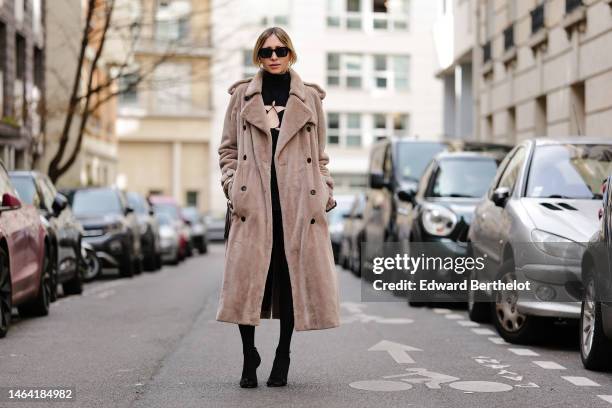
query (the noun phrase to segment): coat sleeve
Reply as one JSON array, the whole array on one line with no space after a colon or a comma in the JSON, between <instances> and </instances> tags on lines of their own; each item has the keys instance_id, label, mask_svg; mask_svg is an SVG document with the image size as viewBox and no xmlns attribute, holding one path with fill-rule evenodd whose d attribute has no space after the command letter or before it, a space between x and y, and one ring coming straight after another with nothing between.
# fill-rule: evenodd
<instances>
[{"instance_id":1,"label":"coat sleeve","mask_svg":"<svg viewBox=\"0 0 612 408\"><path fill-rule=\"evenodd\" d=\"M327 166L329 162L329 156L325 149L327 140L326 129L326 123L325 114L322 107L322 98L316 96L315 100L318 120L317 129L319 156L319 167L321 175L329 191L329 198L326 207L326 213L336 207L337 204L333 195L334 181Z\"/></svg>"},{"instance_id":2,"label":"coat sleeve","mask_svg":"<svg viewBox=\"0 0 612 408\"><path fill-rule=\"evenodd\" d=\"M237 105L237 93L233 92L231 97L225 115L220 146L218 150L219 156L219 164L221 171L221 177L220 181L225 195L228 200L230 199L229 195L232 187L233 177L237 167L237 160L238 156L236 115Z\"/></svg>"}]
</instances>

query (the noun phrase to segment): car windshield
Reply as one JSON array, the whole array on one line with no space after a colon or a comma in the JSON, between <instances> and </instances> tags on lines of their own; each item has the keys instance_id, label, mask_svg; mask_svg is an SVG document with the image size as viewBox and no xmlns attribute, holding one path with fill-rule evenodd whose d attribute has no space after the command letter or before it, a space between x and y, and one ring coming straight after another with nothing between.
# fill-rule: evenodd
<instances>
[{"instance_id":1,"label":"car windshield","mask_svg":"<svg viewBox=\"0 0 612 408\"><path fill-rule=\"evenodd\" d=\"M127 200L129 205L134 209L136 213L140 214L144 214L147 213L147 210L145 202L139 194L132 192L128 193L127 194Z\"/></svg>"},{"instance_id":2,"label":"car windshield","mask_svg":"<svg viewBox=\"0 0 612 408\"><path fill-rule=\"evenodd\" d=\"M166 214L172 218L173 219L179 219L180 217L179 211L177 206L173 204L169 203L155 203L154 206L155 211L161 213Z\"/></svg>"},{"instance_id":3,"label":"car windshield","mask_svg":"<svg viewBox=\"0 0 612 408\"><path fill-rule=\"evenodd\" d=\"M182 212L184 217L193 223L196 223L200 221L200 216L196 208L190 207L186 208L184 208Z\"/></svg>"},{"instance_id":4,"label":"car windshield","mask_svg":"<svg viewBox=\"0 0 612 408\"><path fill-rule=\"evenodd\" d=\"M168 225L172 225L172 219L169 215L165 213L161 213L157 212L156 215L159 225L164 226Z\"/></svg>"},{"instance_id":5,"label":"car windshield","mask_svg":"<svg viewBox=\"0 0 612 408\"><path fill-rule=\"evenodd\" d=\"M532 160L528 179L526 196L536 198L601 199L600 188L602 181L612 172L612 145L604 144L561 144L559 145L546 145L537 147Z\"/></svg>"},{"instance_id":6,"label":"car windshield","mask_svg":"<svg viewBox=\"0 0 612 408\"><path fill-rule=\"evenodd\" d=\"M426 167L433 157L438 153L446 149L446 145L441 143L429 143L425 142L411 143L404 143L400 142L398 145L398 159L396 164L398 175L400 179L418 181Z\"/></svg>"},{"instance_id":7,"label":"car windshield","mask_svg":"<svg viewBox=\"0 0 612 408\"><path fill-rule=\"evenodd\" d=\"M29 205L34 205L34 199L36 194L36 190L34 180L30 177L15 176L11 177L11 181L18 193L21 200L25 203Z\"/></svg>"},{"instance_id":8,"label":"car windshield","mask_svg":"<svg viewBox=\"0 0 612 408\"><path fill-rule=\"evenodd\" d=\"M430 197L458 197L475 198L482 197L486 192L490 184L496 173L497 167L497 162L492 158L490 159L459 159L441 160L434 179Z\"/></svg>"},{"instance_id":9,"label":"car windshield","mask_svg":"<svg viewBox=\"0 0 612 408\"><path fill-rule=\"evenodd\" d=\"M107 189L93 189L91 190L79 190L75 192L72 201L72 207L73 211L76 216L110 214L108 213L119 214L123 213L122 206L119 197L113 190Z\"/></svg>"}]
</instances>

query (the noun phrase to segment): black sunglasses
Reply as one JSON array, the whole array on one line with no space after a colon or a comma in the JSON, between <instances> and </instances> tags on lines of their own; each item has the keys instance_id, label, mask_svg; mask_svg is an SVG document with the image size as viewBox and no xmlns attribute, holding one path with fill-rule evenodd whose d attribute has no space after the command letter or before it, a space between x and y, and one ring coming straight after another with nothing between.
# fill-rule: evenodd
<instances>
[{"instance_id":1,"label":"black sunglasses","mask_svg":"<svg viewBox=\"0 0 612 408\"><path fill-rule=\"evenodd\" d=\"M278 47L274 49L270 47L262 48L260 49L258 53L259 57L264 58L271 58L274 51L276 53L277 57L281 58L287 56L290 50L288 47Z\"/></svg>"}]
</instances>

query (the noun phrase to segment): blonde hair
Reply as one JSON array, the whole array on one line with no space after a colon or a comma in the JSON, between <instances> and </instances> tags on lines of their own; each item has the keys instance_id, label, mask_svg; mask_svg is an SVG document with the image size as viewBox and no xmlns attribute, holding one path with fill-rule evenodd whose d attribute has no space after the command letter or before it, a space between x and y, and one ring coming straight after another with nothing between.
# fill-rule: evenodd
<instances>
[{"instance_id":1,"label":"blonde hair","mask_svg":"<svg viewBox=\"0 0 612 408\"><path fill-rule=\"evenodd\" d=\"M271 27L264 30L259 36L256 41L253 51L252 57L252 61L255 66L261 66L259 55L258 56L259 51L263 46L266 40L272 35L276 35L279 40L291 51L289 55L290 60L289 63L290 66L296 63L297 59L297 55L290 37L286 31L279 27Z\"/></svg>"}]
</instances>

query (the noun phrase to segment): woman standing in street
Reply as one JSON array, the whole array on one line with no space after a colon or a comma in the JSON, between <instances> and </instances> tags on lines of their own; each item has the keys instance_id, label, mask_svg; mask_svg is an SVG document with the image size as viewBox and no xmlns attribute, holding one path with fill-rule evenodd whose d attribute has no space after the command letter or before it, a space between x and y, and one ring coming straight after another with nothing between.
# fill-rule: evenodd
<instances>
[{"instance_id":1,"label":"woman standing in street","mask_svg":"<svg viewBox=\"0 0 612 408\"><path fill-rule=\"evenodd\" d=\"M225 267L216 320L238 324L242 341L244 361L240 386L246 388L257 387L256 369L262 361L254 344L255 328L262 318L280 319L280 336L271 372L267 381L268 386L286 386L290 359L290 344L293 331L324 329L339 326L339 292L326 215L336 204L333 195L334 183L327 167L329 156L325 151L326 129L322 100L326 93L317 85L303 82L292 66L298 58L291 40L283 28L273 27L265 30L257 39L253 52L253 63L261 68L254 77L235 82L229 89L231 97L226 113L219 153L222 185L231 213L225 251Z\"/></svg>"}]
</instances>

